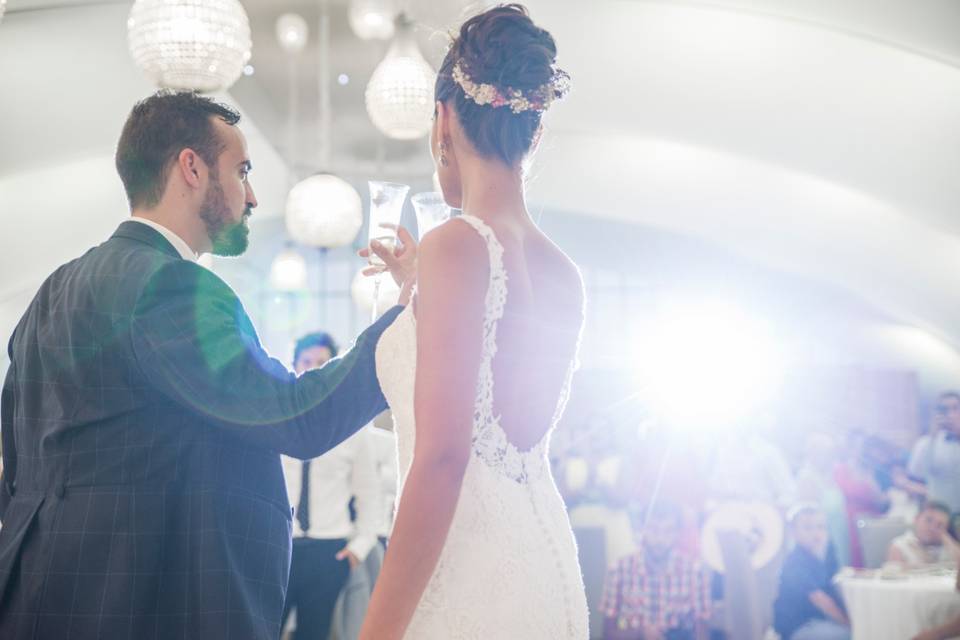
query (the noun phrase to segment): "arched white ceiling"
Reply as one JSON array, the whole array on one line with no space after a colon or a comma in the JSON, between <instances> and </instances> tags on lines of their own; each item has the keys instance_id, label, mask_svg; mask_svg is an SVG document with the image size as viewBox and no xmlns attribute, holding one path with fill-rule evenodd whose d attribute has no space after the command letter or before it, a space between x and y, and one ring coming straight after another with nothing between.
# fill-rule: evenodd
<instances>
[{"instance_id":1,"label":"arched white ceiling","mask_svg":"<svg viewBox=\"0 0 960 640\"><path fill-rule=\"evenodd\" d=\"M546 205L642 222L701 236L764 263L840 284L881 308L960 344L960 303L951 294L960 289L960 71L948 59L954 52L931 46L931 55L920 55L919 26L902 36L911 42L893 41L897 29L885 22L872 33L855 32L849 23L854 13L794 16L742 10L759 2L593 2L586 11L581 3L548 1L531 2L534 17L553 32L560 46L560 62L573 76L574 88L569 100L550 115L549 132L535 170L534 196ZM960 17L956 6L942 4L940 19ZM765 7L786 9L804 4L779 0ZM899 2L901 10L917 3ZM932 26L938 16L925 16Z\"/></svg>"},{"instance_id":2,"label":"arched white ceiling","mask_svg":"<svg viewBox=\"0 0 960 640\"><path fill-rule=\"evenodd\" d=\"M574 92L549 118L549 132L534 170L533 199L547 206L659 226L704 238L756 261L841 285L888 312L960 344L960 304L951 299L960 284L960 181L960 4L952 0L633 0L530 0L532 15L558 37L561 63L574 77ZM119 128L130 105L151 89L130 61L124 36L128 3L57 2L63 9L28 10L51 5L43 0L11 0L0 31L0 163L0 323L43 274L104 236L126 212L111 158ZM263 216L278 213L286 184L286 167L250 119L244 123L257 166L256 176ZM244 0L265 15L288 6L279 0ZM365 81L362 69L350 70L354 85ZM258 63L257 75L283 72ZM410 2L413 13L428 1Z\"/></svg>"},{"instance_id":3,"label":"arched white ceiling","mask_svg":"<svg viewBox=\"0 0 960 640\"><path fill-rule=\"evenodd\" d=\"M133 65L126 48L126 21L129 7L123 4L101 4L19 12L23 5L14 1L0 26L0 114L0 335L4 341L38 286L53 269L106 238L129 213L120 182L113 165L114 149L123 123L133 103L154 90ZM287 171L283 162L253 122L246 118L242 124L254 162L260 206L254 218L279 214L287 188Z\"/></svg>"}]
</instances>

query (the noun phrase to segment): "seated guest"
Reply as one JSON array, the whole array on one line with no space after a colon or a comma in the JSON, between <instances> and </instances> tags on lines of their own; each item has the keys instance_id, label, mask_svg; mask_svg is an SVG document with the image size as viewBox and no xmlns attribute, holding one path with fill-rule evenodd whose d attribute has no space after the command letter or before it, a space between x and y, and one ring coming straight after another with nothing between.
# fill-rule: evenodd
<instances>
[{"instance_id":1,"label":"seated guest","mask_svg":"<svg viewBox=\"0 0 960 640\"><path fill-rule=\"evenodd\" d=\"M839 593L832 580L838 568L829 541L826 516L818 506L811 504L798 507L791 512L789 520L795 546L785 560L781 574L779 591L774 606L774 628L783 640L850 640L851 634L848 619Z\"/></svg>"},{"instance_id":2,"label":"seated guest","mask_svg":"<svg viewBox=\"0 0 960 640\"><path fill-rule=\"evenodd\" d=\"M710 614L710 577L701 567L699 561L677 550L683 514L678 507L669 503L655 503L648 513L638 513L634 523L640 551L623 558L607 574L600 609L605 621L604 636L605 640L706 640L707 624ZM647 523L636 522L645 518Z\"/></svg>"},{"instance_id":3,"label":"seated guest","mask_svg":"<svg viewBox=\"0 0 960 640\"><path fill-rule=\"evenodd\" d=\"M949 508L943 503L932 501L926 503L915 519L912 529L892 541L887 554L887 561L909 569L947 562L955 563L960 560L960 546L953 540L948 532L950 517Z\"/></svg>"},{"instance_id":4,"label":"seated guest","mask_svg":"<svg viewBox=\"0 0 960 640\"><path fill-rule=\"evenodd\" d=\"M843 566L850 564L849 537L846 507L844 496L834 478L834 470L839 460L837 443L832 435L821 432L810 432L805 439L804 455L797 473L797 498L800 503L811 503L819 505L823 510L827 519L829 535L838 565Z\"/></svg>"}]
</instances>

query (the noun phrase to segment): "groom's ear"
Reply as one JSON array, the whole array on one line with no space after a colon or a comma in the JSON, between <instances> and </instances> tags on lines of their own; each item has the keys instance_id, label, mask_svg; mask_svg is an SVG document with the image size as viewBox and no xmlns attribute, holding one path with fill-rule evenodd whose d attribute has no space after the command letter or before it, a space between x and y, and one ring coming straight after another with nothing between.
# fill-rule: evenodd
<instances>
[{"instance_id":1,"label":"groom's ear","mask_svg":"<svg viewBox=\"0 0 960 640\"><path fill-rule=\"evenodd\" d=\"M189 148L184 148L177 157L176 168L186 184L195 189L201 188L202 178L205 178L207 171L206 165L197 153Z\"/></svg>"}]
</instances>

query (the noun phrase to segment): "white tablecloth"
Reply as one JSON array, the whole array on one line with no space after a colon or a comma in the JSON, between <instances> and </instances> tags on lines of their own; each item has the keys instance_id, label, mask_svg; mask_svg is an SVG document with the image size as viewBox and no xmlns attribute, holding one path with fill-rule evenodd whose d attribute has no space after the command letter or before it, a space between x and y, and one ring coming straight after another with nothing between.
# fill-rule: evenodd
<instances>
[{"instance_id":1,"label":"white tablecloth","mask_svg":"<svg viewBox=\"0 0 960 640\"><path fill-rule=\"evenodd\" d=\"M882 579L878 577L845 577L839 580L852 626L853 640L909 640L925 628L938 625L960 614L960 596L955 589L955 575L941 576L915 576L897 579Z\"/></svg>"}]
</instances>

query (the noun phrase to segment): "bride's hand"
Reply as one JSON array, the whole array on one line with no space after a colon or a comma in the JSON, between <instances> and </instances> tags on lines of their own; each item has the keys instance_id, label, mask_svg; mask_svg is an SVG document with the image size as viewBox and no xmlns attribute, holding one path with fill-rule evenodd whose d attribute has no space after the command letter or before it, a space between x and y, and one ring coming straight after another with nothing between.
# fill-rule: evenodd
<instances>
[{"instance_id":1,"label":"bride's hand","mask_svg":"<svg viewBox=\"0 0 960 640\"><path fill-rule=\"evenodd\" d=\"M416 265L418 246L411 234L403 227L384 223L384 227L396 230L398 241L396 248L392 251L387 247L375 241L370 247L365 247L359 251L358 255L364 258L369 258L371 250L385 263L386 267L369 266L363 270L364 275L369 276L388 271L398 286L402 288L401 304L405 304L416 278ZM406 301L402 293L406 292Z\"/></svg>"}]
</instances>

